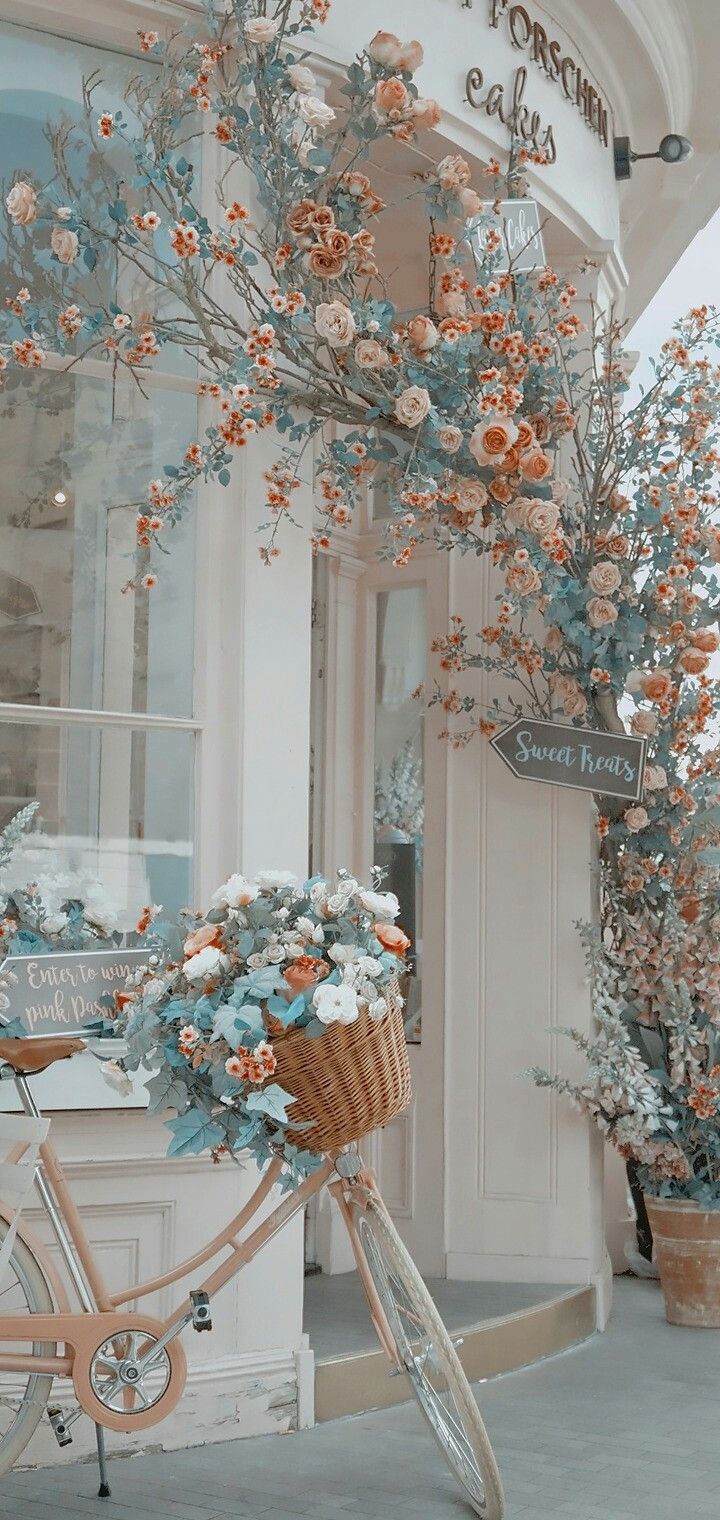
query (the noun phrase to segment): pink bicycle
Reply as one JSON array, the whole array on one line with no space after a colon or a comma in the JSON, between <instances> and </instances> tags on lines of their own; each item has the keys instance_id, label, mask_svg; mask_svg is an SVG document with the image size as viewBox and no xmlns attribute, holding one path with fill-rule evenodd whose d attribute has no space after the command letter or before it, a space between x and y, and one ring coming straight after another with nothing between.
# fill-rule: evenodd
<instances>
[{"instance_id":1,"label":"pink bicycle","mask_svg":"<svg viewBox=\"0 0 720 1520\"><path fill-rule=\"evenodd\" d=\"M18 1195L30 1175L46 1211L68 1276L83 1310L72 1312L67 1283L12 1205L0 1202L0 1266L5 1265L0 1292L0 1474L16 1465L45 1412L61 1445L69 1443L71 1424L83 1413L95 1422L102 1497L110 1495L103 1431L142 1432L170 1415L183 1394L187 1364L181 1338L184 1330L211 1331L213 1298L309 1200L327 1185L339 1204L350 1238L373 1324L393 1373L403 1372L470 1507L485 1520L502 1520L504 1504L500 1475L482 1419L453 1344L425 1284L395 1230L371 1172L365 1169L354 1144L326 1154L317 1170L282 1201L260 1225L251 1222L282 1172L282 1157L272 1160L250 1200L220 1233L166 1274L115 1293L108 1292L44 1120L33 1099L28 1076L82 1048L79 1039L0 1040L0 1075L14 1079L26 1116L0 1117L0 1138L25 1125L25 1134L0 1167L0 1190ZM164 1321L129 1310L127 1305L196 1272L199 1284ZM72 1380L76 1407L65 1412L51 1402L53 1378L58 1375ZM217 1264L203 1277L199 1272L217 1258Z\"/></svg>"}]
</instances>

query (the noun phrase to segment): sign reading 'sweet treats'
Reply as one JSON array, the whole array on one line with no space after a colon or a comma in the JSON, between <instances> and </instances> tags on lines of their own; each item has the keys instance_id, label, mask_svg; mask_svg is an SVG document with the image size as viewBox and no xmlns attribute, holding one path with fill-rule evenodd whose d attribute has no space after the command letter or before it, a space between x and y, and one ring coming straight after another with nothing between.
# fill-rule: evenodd
<instances>
[{"instance_id":1,"label":"sign reading 'sweet treats'","mask_svg":"<svg viewBox=\"0 0 720 1520\"><path fill-rule=\"evenodd\" d=\"M104 995L113 995L124 988L128 975L148 960L148 950L115 949L104 951L90 951L8 957L0 969L12 973L17 980L5 989L10 1005L3 1015L3 1021L20 1018L29 1036L82 1034L88 1025L113 1015L99 1000Z\"/></svg>"},{"instance_id":2,"label":"sign reading 'sweet treats'","mask_svg":"<svg viewBox=\"0 0 720 1520\"><path fill-rule=\"evenodd\" d=\"M491 743L515 776L530 780L584 790L634 801L642 797L646 744L645 739L520 717L492 738Z\"/></svg>"}]
</instances>

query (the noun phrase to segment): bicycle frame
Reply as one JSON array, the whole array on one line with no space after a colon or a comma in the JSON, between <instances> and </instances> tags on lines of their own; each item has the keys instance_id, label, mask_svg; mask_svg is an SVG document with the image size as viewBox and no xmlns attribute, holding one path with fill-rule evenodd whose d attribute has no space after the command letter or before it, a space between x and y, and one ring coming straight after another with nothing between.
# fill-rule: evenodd
<instances>
[{"instance_id":1,"label":"bicycle frame","mask_svg":"<svg viewBox=\"0 0 720 1520\"><path fill-rule=\"evenodd\" d=\"M0 1351L0 1372L64 1375L72 1378L80 1405L98 1424L121 1431L142 1429L164 1418L182 1395L186 1376L185 1355L175 1339L194 1318L187 1294L164 1321L128 1311L122 1307L188 1277L226 1250L231 1253L194 1287L212 1297L252 1260L259 1251L328 1183L346 1223L380 1343L392 1362L396 1363L395 1344L371 1280L357 1235L350 1201L366 1201L369 1189L376 1193L375 1176L356 1167L349 1177L338 1176L338 1153L328 1154L317 1171L278 1204L274 1210L243 1239L239 1238L270 1194L283 1168L282 1158L273 1159L249 1200L227 1225L203 1247L165 1273L115 1294L108 1292L58 1155L49 1139L40 1146L35 1182L83 1312L73 1313L67 1290L42 1243L21 1227L19 1232L38 1260L58 1306L57 1313L0 1316L0 1341L64 1344L64 1356ZM144 1411L130 1408L127 1414L117 1414L103 1406L92 1390L89 1363L100 1345L133 1330L147 1334L153 1341L148 1357L170 1347L171 1373L169 1384L159 1403ZM25 1111L40 1116L25 1077L15 1079Z\"/></svg>"}]
</instances>

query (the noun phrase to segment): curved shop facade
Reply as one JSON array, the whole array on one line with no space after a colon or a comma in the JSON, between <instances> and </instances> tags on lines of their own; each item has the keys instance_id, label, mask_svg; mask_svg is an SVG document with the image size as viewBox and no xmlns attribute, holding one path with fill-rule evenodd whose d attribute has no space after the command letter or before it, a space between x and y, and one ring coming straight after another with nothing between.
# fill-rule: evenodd
<instances>
[{"instance_id":1,"label":"curved shop facade","mask_svg":"<svg viewBox=\"0 0 720 1520\"><path fill-rule=\"evenodd\" d=\"M517 1079L522 1067L556 1060L549 1024L590 1025L591 1013L573 921L592 916L590 810L583 794L516 781L489 747L448 753L410 695L427 674L427 647L452 612L474 616L495 594L477 565L424 552L402 576L377 557L385 506L378 482L353 529L313 563L308 540L313 507L308 490L294 506L308 531L287 537L281 561L260 574L256 537L272 440L256 445L226 491L205 488L175 553L175 573L147 605L120 594L137 490L201 424L194 376L180 367L155 373L145 398L88 361L69 377L49 368L43 390L0 412L4 472L0 517L3 575L26 590L23 615L0 583L0 804L3 820L36 795L46 824L39 864L99 877L108 896L131 915L147 902L202 903L232 869L388 866L419 950L407 1021L415 1104L369 1146L386 1196L417 1261L428 1274L478 1280L596 1284L598 1324L608 1312L610 1276L604 1243L602 1156L584 1124ZM711 22L671 0L606 3L560 0L548 7L483 0L336 0L318 42L317 71L331 97L338 69L380 28L419 38L426 47L421 89L443 106L442 137L476 167L507 153L511 127L552 161L530 175L550 262L570 272L585 298L637 315L716 204L710 97ZM164 1160L166 1132L142 1113L142 1088L120 1109L83 1057L69 1072L46 1074L44 1098L113 1285L121 1275L158 1276L201 1222L214 1233L245 1185L199 1159ZM303 1334L303 1256L333 1272L350 1267L329 1206L286 1234L220 1306L218 1335L194 1339L188 1395L163 1438L174 1444L289 1427L312 1420L312 1353ZM41 174L44 120L79 107L82 76L98 67L118 94L136 29L176 25L193 7L126 0L67 0L61 11L43 0L1 0L0 90L2 179L19 162ZM636 151L653 150L667 131L683 132L696 143L693 161L677 168L646 164L621 188L614 177L613 136L629 136ZM399 212L393 236L410 306L423 301L424 250ZM409 172L405 155L377 169L392 180ZM57 1461L57 1449L37 1435L34 1460Z\"/></svg>"}]
</instances>

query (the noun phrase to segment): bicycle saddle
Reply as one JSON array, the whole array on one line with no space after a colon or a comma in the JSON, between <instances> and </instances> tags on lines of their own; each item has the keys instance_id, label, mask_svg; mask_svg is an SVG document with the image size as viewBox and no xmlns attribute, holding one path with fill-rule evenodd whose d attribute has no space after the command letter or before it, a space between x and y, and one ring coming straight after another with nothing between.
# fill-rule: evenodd
<instances>
[{"instance_id":1,"label":"bicycle saddle","mask_svg":"<svg viewBox=\"0 0 720 1520\"><path fill-rule=\"evenodd\" d=\"M43 1037L21 1039L0 1039L0 1062L11 1066L16 1073L23 1074L37 1073L57 1061L68 1058L85 1049L85 1043L81 1038L66 1036L49 1036Z\"/></svg>"}]
</instances>

